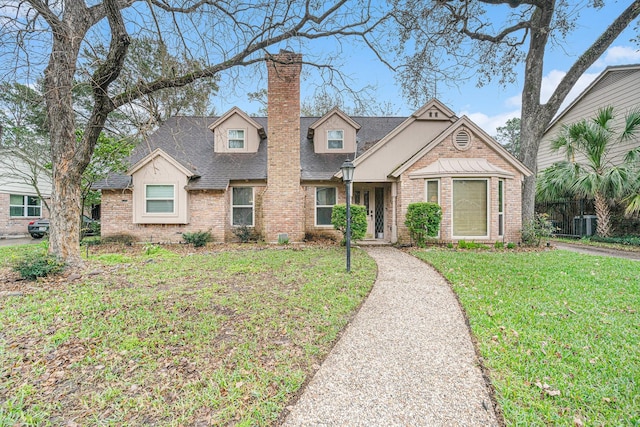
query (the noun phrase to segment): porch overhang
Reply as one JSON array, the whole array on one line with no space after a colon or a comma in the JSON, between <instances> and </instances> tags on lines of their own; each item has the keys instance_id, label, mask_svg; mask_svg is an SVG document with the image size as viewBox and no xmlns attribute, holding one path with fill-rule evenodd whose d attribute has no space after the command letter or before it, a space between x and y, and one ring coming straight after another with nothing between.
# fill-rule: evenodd
<instances>
[{"instance_id":1,"label":"porch overhang","mask_svg":"<svg viewBox=\"0 0 640 427\"><path fill-rule=\"evenodd\" d=\"M449 177L475 177L486 177L515 178L514 174L509 172L494 165L484 158L440 158L426 167L409 174L410 179L419 179Z\"/></svg>"}]
</instances>

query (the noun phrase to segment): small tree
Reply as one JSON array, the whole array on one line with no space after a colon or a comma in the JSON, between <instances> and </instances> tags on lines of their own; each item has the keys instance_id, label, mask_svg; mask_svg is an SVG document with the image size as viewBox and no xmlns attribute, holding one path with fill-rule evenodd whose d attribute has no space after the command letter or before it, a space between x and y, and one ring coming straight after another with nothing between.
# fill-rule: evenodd
<instances>
[{"instance_id":1,"label":"small tree","mask_svg":"<svg viewBox=\"0 0 640 427\"><path fill-rule=\"evenodd\" d=\"M428 237L437 237L440 225L442 214L441 208L437 203L421 202L409 204L405 221L405 224L409 229L411 237L419 247L424 247Z\"/></svg>"},{"instance_id":2,"label":"small tree","mask_svg":"<svg viewBox=\"0 0 640 427\"><path fill-rule=\"evenodd\" d=\"M352 240L360 240L364 238L367 228L367 222L366 207L359 205L351 205L350 209L351 211L351 236ZM343 242L346 242L346 205L342 204L333 206L331 221L335 229L339 230L343 235Z\"/></svg>"}]
</instances>

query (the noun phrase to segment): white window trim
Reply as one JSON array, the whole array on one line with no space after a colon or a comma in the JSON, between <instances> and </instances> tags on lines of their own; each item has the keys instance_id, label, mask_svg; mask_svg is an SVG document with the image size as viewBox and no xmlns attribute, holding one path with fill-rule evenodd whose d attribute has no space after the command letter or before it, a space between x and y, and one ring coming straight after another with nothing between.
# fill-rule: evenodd
<instances>
[{"instance_id":1,"label":"white window trim","mask_svg":"<svg viewBox=\"0 0 640 427\"><path fill-rule=\"evenodd\" d=\"M491 215L490 203L491 199L490 188L489 186L490 178L470 178L460 177L458 178L453 178L451 182L451 212L450 216L451 226L451 234L453 239L464 240L471 240L488 239L491 234L491 223L489 219ZM455 196L454 183L456 181L484 181L487 188L487 215L486 220L487 230L487 234L483 236L462 236L454 235L454 200Z\"/></svg>"},{"instance_id":2,"label":"white window trim","mask_svg":"<svg viewBox=\"0 0 640 427\"><path fill-rule=\"evenodd\" d=\"M42 215L42 199L38 196L33 195L17 194L9 194L9 218L40 218ZM18 207L18 206L22 208L22 215L18 216L11 216L11 207ZM22 204L20 205L11 204L11 196L18 196L22 197ZM28 215L28 211L29 207L38 207L40 211L40 215ZM38 205L28 205L28 197L36 197L40 200Z\"/></svg>"},{"instance_id":3,"label":"white window trim","mask_svg":"<svg viewBox=\"0 0 640 427\"><path fill-rule=\"evenodd\" d=\"M315 227L322 228L333 228L333 224L318 224L318 208L325 208L329 207L333 208L335 205L319 205L317 197L318 189L326 188L334 190L336 203L337 204L338 191L336 187L324 186L318 186L314 188L315 207L314 210L314 223Z\"/></svg>"},{"instance_id":4,"label":"white window trim","mask_svg":"<svg viewBox=\"0 0 640 427\"><path fill-rule=\"evenodd\" d=\"M245 226L249 228L255 228L255 187L243 186L235 186L231 188L231 198L230 209L231 207L230 216L230 223L232 227L241 227ZM246 208L250 207L252 210L252 216L251 225L235 225L233 222L233 211L235 207L240 208ZM252 205L235 205L233 198L233 188L252 188Z\"/></svg>"},{"instance_id":5,"label":"white window trim","mask_svg":"<svg viewBox=\"0 0 640 427\"><path fill-rule=\"evenodd\" d=\"M144 185L144 216L162 216L175 215L177 206L176 189L176 185L172 183L152 183ZM172 199L164 198L147 198L147 188L150 186L173 186L173 195ZM147 212L147 200L173 200L173 208L172 212Z\"/></svg>"},{"instance_id":6,"label":"white window trim","mask_svg":"<svg viewBox=\"0 0 640 427\"><path fill-rule=\"evenodd\" d=\"M506 189L506 180L500 178L498 181L498 189L497 187L498 192L497 196L498 206L498 225L497 223L498 236L504 237L506 225L505 220L505 211L506 205L505 201ZM502 183L502 206L500 206L500 183ZM502 218L502 234L500 234L500 218Z\"/></svg>"},{"instance_id":7,"label":"white window trim","mask_svg":"<svg viewBox=\"0 0 640 427\"><path fill-rule=\"evenodd\" d=\"M245 129L237 128L233 128L231 129L227 129L227 149L230 150L234 150L243 151L247 149L247 130ZM234 140L241 140L238 138L232 138L230 137L230 133L236 131L234 132L241 131L243 132L243 139L242 137L243 146L241 147L231 147L229 142L233 139Z\"/></svg>"},{"instance_id":8,"label":"white window trim","mask_svg":"<svg viewBox=\"0 0 640 427\"><path fill-rule=\"evenodd\" d=\"M343 129L331 129L327 130L327 149L330 150L344 150L345 144L345 133ZM330 147L329 142L330 140L335 141L339 140L334 138L329 138L329 133L331 132L341 132L342 134L342 139L341 137L342 144L340 148L334 148Z\"/></svg>"},{"instance_id":9,"label":"white window trim","mask_svg":"<svg viewBox=\"0 0 640 427\"><path fill-rule=\"evenodd\" d=\"M427 202L432 203L434 203L427 199L428 193L428 183L434 181L437 183L437 190L438 198L436 202L440 207L442 207L441 202L441 190L440 179L425 179L424 186L424 197ZM438 232L436 237L439 239L441 237L442 225L442 220L439 229L438 227Z\"/></svg>"}]
</instances>

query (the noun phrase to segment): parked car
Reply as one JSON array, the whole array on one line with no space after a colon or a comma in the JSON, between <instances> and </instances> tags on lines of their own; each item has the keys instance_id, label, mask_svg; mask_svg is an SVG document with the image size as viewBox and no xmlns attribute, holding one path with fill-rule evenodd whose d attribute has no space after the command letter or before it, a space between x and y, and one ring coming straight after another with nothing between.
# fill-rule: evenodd
<instances>
[{"instance_id":1,"label":"parked car","mask_svg":"<svg viewBox=\"0 0 640 427\"><path fill-rule=\"evenodd\" d=\"M48 233L50 225L49 219L38 219L28 223L28 232L33 238L37 239L41 238ZM100 232L100 221L92 219L85 215L82 215L82 227L81 232L83 237L86 236L98 235Z\"/></svg>"}]
</instances>

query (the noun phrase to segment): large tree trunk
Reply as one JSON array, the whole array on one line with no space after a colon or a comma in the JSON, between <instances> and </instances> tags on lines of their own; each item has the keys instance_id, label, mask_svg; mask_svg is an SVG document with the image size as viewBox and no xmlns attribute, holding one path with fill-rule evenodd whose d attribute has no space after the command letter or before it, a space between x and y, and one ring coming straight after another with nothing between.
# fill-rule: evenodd
<instances>
[{"instance_id":1,"label":"large tree trunk","mask_svg":"<svg viewBox=\"0 0 640 427\"><path fill-rule=\"evenodd\" d=\"M81 208L80 185L82 173L77 156L74 113L72 101L72 89L80 38L67 26L60 25L53 34L53 48L49 63L45 71L46 100L50 131L53 180L51 207L50 246L49 251L72 266L82 264L79 245Z\"/></svg>"}]
</instances>

